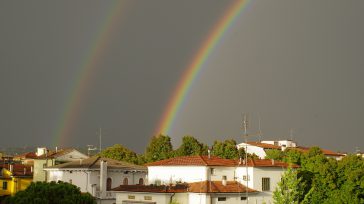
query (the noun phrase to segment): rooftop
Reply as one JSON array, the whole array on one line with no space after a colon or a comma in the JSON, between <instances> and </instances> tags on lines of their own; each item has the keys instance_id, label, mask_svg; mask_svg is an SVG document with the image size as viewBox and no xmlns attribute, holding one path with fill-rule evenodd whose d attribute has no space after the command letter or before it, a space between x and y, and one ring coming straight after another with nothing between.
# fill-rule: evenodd
<instances>
[{"instance_id":1,"label":"rooftop","mask_svg":"<svg viewBox=\"0 0 364 204\"><path fill-rule=\"evenodd\" d=\"M223 159L215 156L211 156L210 158L207 156L185 156L181 157L177 157L159 161L154 162L145 164L145 166L225 166L230 167L243 166L245 165L244 160L240 161L241 160ZM251 167L289 167L289 164L281 161L266 159L259 159L251 160L253 159L248 159L248 161L247 165ZM297 165L293 165L293 167L298 167Z\"/></svg>"},{"instance_id":2,"label":"rooftop","mask_svg":"<svg viewBox=\"0 0 364 204\"><path fill-rule=\"evenodd\" d=\"M151 185L147 186L143 185L121 185L111 190L119 191L142 192L165 193L181 193L185 192L202 193L246 193L244 192L252 193L258 191L248 188L240 183L235 181L227 181L226 185L223 185L222 181L201 181L203 182L184 183L173 185L159 185L161 186Z\"/></svg>"},{"instance_id":3,"label":"rooftop","mask_svg":"<svg viewBox=\"0 0 364 204\"><path fill-rule=\"evenodd\" d=\"M81 168L92 169L99 169L100 167L100 162L102 161L106 161L108 169L119 169L130 170L147 171L146 167L129 163L127 162L115 160L109 158L105 158L97 156L96 156L85 159L81 159L78 161L69 162L53 166L44 169L77 169Z\"/></svg>"},{"instance_id":4,"label":"rooftop","mask_svg":"<svg viewBox=\"0 0 364 204\"><path fill-rule=\"evenodd\" d=\"M0 164L0 169L8 169L6 170L10 171L10 165L14 166L13 167L13 170L12 175L15 176L26 176L28 177L33 175L33 173L31 169L31 166L27 165L19 164Z\"/></svg>"}]
</instances>

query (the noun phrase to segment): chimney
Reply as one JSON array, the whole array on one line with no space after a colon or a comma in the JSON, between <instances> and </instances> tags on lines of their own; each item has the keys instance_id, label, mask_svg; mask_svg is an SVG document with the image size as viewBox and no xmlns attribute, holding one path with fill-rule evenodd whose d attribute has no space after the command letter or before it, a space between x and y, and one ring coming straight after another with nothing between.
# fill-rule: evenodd
<instances>
[{"instance_id":1,"label":"chimney","mask_svg":"<svg viewBox=\"0 0 364 204\"><path fill-rule=\"evenodd\" d=\"M227 185L227 176L222 176L222 185L225 186Z\"/></svg>"},{"instance_id":2,"label":"chimney","mask_svg":"<svg viewBox=\"0 0 364 204\"><path fill-rule=\"evenodd\" d=\"M106 194L106 188L107 172L107 162L102 160L101 159L100 157L100 197L103 198Z\"/></svg>"},{"instance_id":3,"label":"chimney","mask_svg":"<svg viewBox=\"0 0 364 204\"><path fill-rule=\"evenodd\" d=\"M13 164L10 164L9 169L10 172L13 172Z\"/></svg>"},{"instance_id":4,"label":"chimney","mask_svg":"<svg viewBox=\"0 0 364 204\"><path fill-rule=\"evenodd\" d=\"M58 147L56 145L55 150L56 154L58 151Z\"/></svg>"},{"instance_id":5,"label":"chimney","mask_svg":"<svg viewBox=\"0 0 364 204\"><path fill-rule=\"evenodd\" d=\"M211 157L211 151L212 150L208 149L208 159L212 158Z\"/></svg>"}]
</instances>

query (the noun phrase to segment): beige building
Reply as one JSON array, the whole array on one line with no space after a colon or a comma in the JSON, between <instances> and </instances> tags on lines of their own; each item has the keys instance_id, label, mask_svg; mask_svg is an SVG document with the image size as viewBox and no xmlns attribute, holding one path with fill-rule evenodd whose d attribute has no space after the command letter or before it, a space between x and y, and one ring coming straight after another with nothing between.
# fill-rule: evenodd
<instances>
[{"instance_id":1,"label":"beige building","mask_svg":"<svg viewBox=\"0 0 364 204\"><path fill-rule=\"evenodd\" d=\"M46 171L44 171L44 168L68 162L77 161L88 158L88 156L82 153L75 149L64 149L52 151L47 150L43 150L43 148L38 148L37 154L38 156L34 158L34 171L33 180L34 182L39 181L47 181L47 178Z\"/></svg>"}]
</instances>

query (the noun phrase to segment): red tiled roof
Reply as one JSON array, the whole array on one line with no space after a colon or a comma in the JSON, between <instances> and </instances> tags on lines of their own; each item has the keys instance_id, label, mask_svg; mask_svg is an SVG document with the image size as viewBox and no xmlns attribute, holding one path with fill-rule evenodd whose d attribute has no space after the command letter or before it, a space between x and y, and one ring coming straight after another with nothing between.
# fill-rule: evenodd
<instances>
[{"instance_id":1,"label":"red tiled roof","mask_svg":"<svg viewBox=\"0 0 364 204\"><path fill-rule=\"evenodd\" d=\"M231 167L240 166L244 166L245 164L243 160L240 162L239 160L225 159L220 158L215 156L211 156L209 159L208 156L184 156L182 157L177 157L159 161L154 162L145 164L147 166L224 166ZM268 159L258 159L254 160L248 159L248 166L253 167L285 167L285 168L289 167L289 164L281 161L276 161L278 160L273 161ZM297 165L292 167L294 167L294 168L298 167Z\"/></svg>"},{"instance_id":2,"label":"red tiled roof","mask_svg":"<svg viewBox=\"0 0 364 204\"><path fill-rule=\"evenodd\" d=\"M346 156L343 154L339 153L329 150L320 148L323 154L329 156ZM309 151L310 147L307 147L299 146L297 147L291 147L288 149L295 149L304 153L305 153Z\"/></svg>"},{"instance_id":3,"label":"red tiled roof","mask_svg":"<svg viewBox=\"0 0 364 204\"><path fill-rule=\"evenodd\" d=\"M254 146L260 147L266 149L281 149L281 147L279 146L265 143L257 142L247 142L247 144Z\"/></svg>"},{"instance_id":4,"label":"red tiled roof","mask_svg":"<svg viewBox=\"0 0 364 204\"><path fill-rule=\"evenodd\" d=\"M236 166L236 162L233 160L227 159L223 159L215 156L211 156L210 158L207 156L181 156L183 157L178 157L167 159L145 164L145 166Z\"/></svg>"},{"instance_id":5,"label":"red tiled roof","mask_svg":"<svg viewBox=\"0 0 364 204\"><path fill-rule=\"evenodd\" d=\"M122 185L111 190L120 191L141 192L165 193L181 193L185 192L202 193L246 193L244 192L252 193L257 191L249 188L236 181L227 181L226 185L222 185L222 181L201 181L203 182L185 183L174 185L163 185L159 186L151 185L147 186L143 185Z\"/></svg>"},{"instance_id":6,"label":"red tiled roof","mask_svg":"<svg viewBox=\"0 0 364 204\"><path fill-rule=\"evenodd\" d=\"M171 186L163 185L158 186L154 185L121 185L111 190L114 191L122 191L141 192L145 192L164 193L178 193L187 192L188 185L184 183L185 184L179 184Z\"/></svg>"},{"instance_id":7,"label":"red tiled roof","mask_svg":"<svg viewBox=\"0 0 364 204\"><path fill-rule=\"evenodd\" d=\"M252 167L278 167L289 168L287 167L298 168L299 166L300 165L290 164L286 163L281 161L268 159L257 159L251 160L253 159L248 159L248 161L247 166ZM238 161L239 166L245 166L244 160L240 161Z\"/></svg>"},{"instance_id":8,"label":"red tiled roof","mask_svg":"<svg viewBox=\"0 0 364 204\"><path fill-rule=\"evenodd\" d=\"M200 192L205 193L243 193L247 192L249 193L256 192L258 191L249 188L236 181L227 181L225 186L222 183L222 181L202 181L204 182L199 182L189 183L189 192L200 193Z\"/></svg>"},{"instance_id":9,"label":"red tiled roof","mask_svg":"<svg viewBox=\"0 0 364 204\"><path fill-rule=\"evenodd\" d=\"M19 164L13 164L12 163L13 167L13 173L12 171L13 176L32 176L33 174L33 172L31 172L31 166L27 165ZM10 171L10 166L11 164L1 164L0 167L0 168L4 168Z\"/></svg>"},{"instance_id":10,"label":"red tiled roof","mask_svg":"<svg viewBox=\"0 0 364 204\"><path fill-rule=\"evenodd\" d=\"M12 158L17 159L32 159L37 158L37 155L33 152L26 152L28 153L24 153L19 155L16 155Z\"/></svg>"}]
</instances>

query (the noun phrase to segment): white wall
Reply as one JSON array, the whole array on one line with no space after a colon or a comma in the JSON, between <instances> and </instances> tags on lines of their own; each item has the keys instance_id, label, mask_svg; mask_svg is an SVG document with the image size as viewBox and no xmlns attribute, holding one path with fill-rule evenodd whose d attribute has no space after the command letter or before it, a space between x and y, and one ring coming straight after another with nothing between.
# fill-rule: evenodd
<instances>
[{"instance_id":1,"label":"white wall","mask_svg":"<svg viewBox=\"0 0 364 204\"><path fill-rule=\"evenodd\" d=\"M203 194L195 193L189 193L188 200L189 204L208 204L212 203L210 201L210 196L206 194L202 193Z\"/></svg>"},{"instance_id":2,"label":"white wall","mask_svg":"<svg viewBox=\"0 0 364 204\"><path fill-rule=\"evenodd\" d=\"M234 181L235 173L235 167L223 167L217 166L215 167L211 166L213 167L209 167L208 175L210 175L210 176L211 181L220 181L222 180L222 176L226 176L227 177L227 181ZM213 168L214 168L214 174L212 175L209 173L211 172L210 169Z\"/></svg>"},{"instance_id":3,"label":"white wall","mask_svg":"<svg viewBox=\"0 0 364 204\"><path fill-rule=\"evenodd\" d=\"M141 193L137 192L116 192L116 204L122 204L122 201L132 201L155 202L158 204L168 204L170 203L170 199L173 194L171 193L149 193L145 192ZM147 196L151 197L152 200L145 200L145 196ZM130 198L133 197L134 197L134 199Z\"/></svg>"},{"instance_id":4,"label":"white wall","mask_svg":"<svg viewBox=\"0 0 364 204\"><path fill-rule=\"evenodd\" d=\"M259 147L250 145L248 144L246 147L246 143L241 143L237 145L238 150L239 149L242 148L245 150L247 147L247 152L250 154L256 154L259 158L264 159L266 155L265 150L264 152L264 148Z\"/></svg>"},{"instance_id":5,"label":"white wall","mask_svg":"<svg viewBox=\"0 0 364 204\"><path fill-rule=\"evenodd\" d=\"M96 190L100 189L100 170L86 170L86 169L82 171L80 170L48 170L49 172L48 177L48 181L56 181L60 180L64 182L69 182L72 178L72 184L76 185L76 186L80 187L81 192L88 192L91 194L95 193L92 189L93 184L95 184ZM143 178L145 180L146 173L140 172L129 172L128 174L124 174L124 172L119 170L113 170L109 169L106 178L112 178L112 188L117 187L122 184L124 178L128 178L129 184L130 185L139 183L139 178Z\"/></svg>"},{"instance_id":6,"label":"white wall","mask_svg":"<svg viewBox=\"0 0 364 204\"><path fill-rule=\"evenodd\" d=\"M235 172L237 179L235 180L241 183L245 186L247 186L247 181L242 178L247 175L248 175L248 187L254 189L255 189L254 186L255 175L254 174L253 167L237 167L235 171ZM247 171L248 169L248 173Z\"/></svg>"},{"instance_id":7,"label":"white wall","mask_svg":"<svg viewBox=\"0 0 364 204\"><path fill-rule=\"evenodd\" d=\"M204 181L208 179L208 176L207 178L209 168L204 166L151 166L149 167L148 168L148 180L149 184L154 184L156 180L160 180L162 185L163 184L169 184L172 180L172 183L179 182L177 181L188 182L195 182Z\"/></svg>"},{"instance_id":8,"label":"white wall","mask_svg":"<svg viewBox=\"0 0 364 204\"><path fill-rule=\"evenodd\" d=\"M62 162L67 162L74 161L82 159L85 159L90 158L88 156L76 150L74 150L70 152L61 156L57 157L56 160Z\"/></svg>"}]
</instances>

